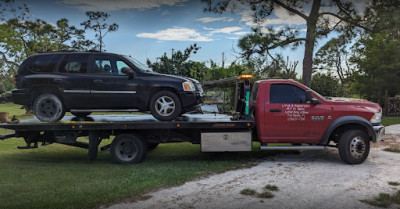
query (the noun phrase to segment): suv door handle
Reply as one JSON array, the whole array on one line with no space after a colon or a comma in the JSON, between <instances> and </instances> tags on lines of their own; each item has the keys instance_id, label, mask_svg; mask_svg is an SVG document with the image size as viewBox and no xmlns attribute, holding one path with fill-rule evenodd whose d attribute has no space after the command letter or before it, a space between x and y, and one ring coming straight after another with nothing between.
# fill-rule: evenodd
<instances>
[{"instance_id":1,"label":"suv door handle","mask_svg":"<svg viewBox=\"0 0 400 209\"><path fill-rule=\"evenodd\" d=\"M281 109L271 109L268 111L273 112L281 112Z\"/></svg>"},{"instance_id":2,"label":"suv door handle","mask_svg":"<svg viewBox=\"0 0 400 209\"><path fill-rule=\"evenodd\" d=\"M63 79L56 78L55 80L54 78L54 82L61 83L63 82Z\"/></svg>"},{"instance_id":3,"label":"suv door handle","mask_svg":"<svg viewBox=\"0 0 400 209\"><path fill-rule=\"evenodd\" d=\"M103 83L103 81L101 80L100 80L97 79L92 82L96 83Z\"/></svg>"}]
</instances>

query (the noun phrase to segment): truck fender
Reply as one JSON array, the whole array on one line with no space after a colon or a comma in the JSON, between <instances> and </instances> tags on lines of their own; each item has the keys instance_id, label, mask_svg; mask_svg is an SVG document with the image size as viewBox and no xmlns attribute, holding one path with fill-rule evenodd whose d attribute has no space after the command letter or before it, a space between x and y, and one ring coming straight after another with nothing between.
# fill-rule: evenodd
<instances>
[{"instance_id":1,"label":"truck fender","mask_svg":"<svg viewBox=\"0 0 400 209\"><path fill-rule=\"evenodd\" d=\"M347 124L356 124L361 125L366 128L368 132L367 134L373 138L370 140L374 141L376 136L375 136L373 128L372 124L367 120L366 119L359 116L344 116L335 120L329 125L324 134L320 143L325 145L329 143L329 140L330 136L334 130L340 126Z\"/></svg>"}]
</instances>

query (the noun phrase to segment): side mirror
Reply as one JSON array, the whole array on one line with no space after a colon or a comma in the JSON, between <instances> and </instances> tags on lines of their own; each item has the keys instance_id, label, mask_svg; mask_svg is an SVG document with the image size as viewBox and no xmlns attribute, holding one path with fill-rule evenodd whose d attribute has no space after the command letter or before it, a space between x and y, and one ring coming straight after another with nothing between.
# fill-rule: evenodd
<instances>
[{"instance_id":1,"label":"side mirror","mask_svg":"<svg viewBox=\"0 0 400 209\"><path fill-rule=\"evenodd\" d=\"M134 72L131 68L127 67L123 67L121 70L121 72L129 76L129 78L133 78L134 74Z\"/></svg>"},{"instance_id":2,"label":"side mirror","mask_svg":"<svg viewBox=\"0 0 400 209\"><path fill-rule=\"evenodd\" d=\"M306 91L306 102L312 104L321 104L321 102L317 99L313 97L311 91Z\"/></svg>"}]
</instances>

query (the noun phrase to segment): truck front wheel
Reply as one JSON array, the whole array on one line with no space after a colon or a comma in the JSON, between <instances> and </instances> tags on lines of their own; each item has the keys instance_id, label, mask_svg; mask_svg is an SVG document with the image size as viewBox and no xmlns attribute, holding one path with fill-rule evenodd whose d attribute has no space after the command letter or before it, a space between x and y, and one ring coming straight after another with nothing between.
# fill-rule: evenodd
<instances>
[{"instance_id":1,"label":"truck front wheel","mask_svg":"<svg viewBox=\"0 0 400 209\"><path fill-rule=\"evenodd\" d=\"M131 134L121 134L116 137L112 142L110 152L113 162L121 164L129 164L138 163L143 159L147 152L147 144L142 138L137 135Z\"/></svg>"},{"instance_id":2,"label":"truck front wheel","mask_svg":"<svg viewBox=\"0 0 400 209\"><path fill-rule=\"evenodd\" d=\"M340 156L343 161L349 164L359 164L365 161L365 160L368 156L370 149L370 141L367 134L365 132L358 130L349 130L344 133L341 137L338 145L339 153Z\"/></svg>"}]
</instances>

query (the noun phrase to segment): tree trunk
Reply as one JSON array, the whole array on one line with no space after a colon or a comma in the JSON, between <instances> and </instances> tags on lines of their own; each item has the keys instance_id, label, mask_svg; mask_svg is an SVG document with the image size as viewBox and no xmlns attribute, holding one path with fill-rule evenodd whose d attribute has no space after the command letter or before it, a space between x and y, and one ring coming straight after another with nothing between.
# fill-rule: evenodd
<instances>
[{"instance_id":1,"label":"tree trunk","mask_svg":"<svg viewBox=\"0 0 400 209\"><path fill-rule=\"evenodd\" d=\"M313 55L316 37L316 27L319 14L320 4L321 6L321 0L314 0L313 2L311 11L307 21L307 29L305 45L305 52L303 62L303 77L302 75L303 84L309 87L311 87L312 66L313 64Z\"/></svg>"}]
</instances>

